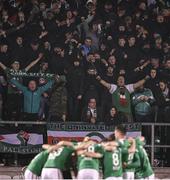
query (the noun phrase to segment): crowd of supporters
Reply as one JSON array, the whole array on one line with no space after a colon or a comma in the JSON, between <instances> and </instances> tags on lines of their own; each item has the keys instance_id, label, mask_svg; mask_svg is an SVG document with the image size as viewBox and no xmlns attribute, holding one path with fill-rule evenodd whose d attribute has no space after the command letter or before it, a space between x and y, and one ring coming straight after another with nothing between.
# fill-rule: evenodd
<instances>
[{"instance_id":1,"label":"crowd of supporters","mask_svg":"<svg viewBox=\"0 0 170 180\"><path fill-rule=\"evenodd\" d=\"M47 119L50 121L80 121L94 123L104 122L108 124L118 124L121 122L169 122L170 110L170 91L169 87L170 79L170 5L168 0L83 0L1 0L0 5L0 71L1 115L2 119L11 120L42 120ZM29 74L27 77L23 74Z\"/></svg>"}]
</instances>

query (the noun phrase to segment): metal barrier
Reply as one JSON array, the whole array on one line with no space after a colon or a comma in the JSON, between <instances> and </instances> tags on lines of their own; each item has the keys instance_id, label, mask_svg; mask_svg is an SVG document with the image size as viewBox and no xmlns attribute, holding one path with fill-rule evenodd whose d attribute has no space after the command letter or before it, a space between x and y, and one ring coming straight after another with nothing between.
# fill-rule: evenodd
<instances>
[{"instance_id":1,"label":"metal barrier","mask_svg":"<svg viewBox=\"0 0 170 180\"><path fill-rule=\"evenodd\" d=\"M155 145L155 127L165 127L170 126L170 123L142 123L142 128L145 126L150 126L151 128L151 143L152 144L148 145L145 146L151 148L151 163L153 167L154 165L154 161L155 157L154 150L156 148L170 148L170 145L165 145L167 144L161 145Z\"/></svg>"},{"instance_id":2,"label":"metal barrier","mask_svg":"<svg viewBox=\"0 0 170 180\"><path fill-rule=\"evenodd\" d=\"M155 157L154 150L156 148L170 148L170 145L165 145L167 144L161 145L155 145L155 127L159 126L160 127L165 127L170 126L170 123L143 123L141 124L143 129L144 125L145 126L151 127L151 144L145 146L151 148L151 163L153 167L154 165L154 161ZM40 121L35 122L31 121L2 121L1 119L0 124L14 124L15 128L16 127L20 124L24 124L37 125L44 125L48 123L44 121L42 121L38 122Z\"/></svg>"}]
</instances>

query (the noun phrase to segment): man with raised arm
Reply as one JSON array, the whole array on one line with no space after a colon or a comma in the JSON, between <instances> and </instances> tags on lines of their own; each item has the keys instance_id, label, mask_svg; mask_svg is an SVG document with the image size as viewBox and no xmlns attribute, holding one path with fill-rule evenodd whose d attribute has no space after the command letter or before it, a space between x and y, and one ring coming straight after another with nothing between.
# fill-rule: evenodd
<instances>
[{"instance_id":1,"label":"man with raised arm","mask_svg":"<svg viewBox=\"0 0 170 180\"><path fill-rule=\"evenodd\" d=\"M0 61L0 66L6 73L15 72L27 72L28 71L42 59L43 55L41 52L38 57L27 66L23 69L21 71L20 67L20 63L18 61L14 61L11 65L12 68L11 69L7 67L2 63Z\"/></svg>"},{"instance_id":2,"label":"man with raised arm","mask_svg":"<svg viewBox=\"0 0 170 180\"><path fill-rule=\"evenodd\" d=\"M9 81L13 84L21 91L22 91L24 98L24 106L23 110L24 112L24 116L26 119L33 120L38 119L38 114L40 106L41 95L50 88L51 88L55 81L58 82L60 78L57 74L55 77L55 80L49 80L48 83L40 87L39 88L35 80L33 80L29 81L28 86L28 87L23 85L16 80L12 79Z\"/></svg>"},{"instance_id":3,"label":"man with raised arm","mask_svg":"<svg viewBox=\"0 0 170 180\"><path fill-rule=\"evenodd\" d=\"M7 96L7 115L9 120L14 119L18 119L20 115L22 103L22 99L21 94L23 93L19 90L17 88L13 83L8 83ZM31 62L28 66L23 69L20 69L20 63L18 61L14 61L11 65L11 68L6 67L3 63L0 62L0 66L4 71L7 75L7 79L11 73L23 73L28 71L42 59L43 55L41 52L38 57L38 58ZM18 81L22 84L23 82L23 78L21 77L12 77L12 79L14 79Z\"/></svg>"},{"instance_id":4,"label":"man with raised arm","mask_svg":"<svg viewBox=\"0 0 170 180\"><path fill-rule=\"evenodd\" d=\"M112 95L112 102L115 106L119 112L120 112L124 113L127 117L129 122L132 122L131 104L130 98L130 94L136 89L145 83L148 78L149 80L149 76L147 76L143 79L133 84L129 84L127 85L125 84L125 80L124 76L120 75L119 74L117 81L117 86L116 84L112 84L105 82L107 81L102 80L100 76L97 76L96 78L103 86L107 88Z\"/></svg>"}]
</instances>

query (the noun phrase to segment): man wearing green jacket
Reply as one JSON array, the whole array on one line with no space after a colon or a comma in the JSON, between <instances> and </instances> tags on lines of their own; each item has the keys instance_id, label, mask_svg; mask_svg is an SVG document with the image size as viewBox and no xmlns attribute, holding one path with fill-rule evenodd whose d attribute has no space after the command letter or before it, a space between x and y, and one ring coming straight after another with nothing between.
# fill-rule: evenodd
<instances>
[{"instance_id":1,"label":"man wearing green jacket","mask_svg":"<svg viewBox=\"0 0 170 180\"><path fill-rule=\"evenodd\" d=\"M22 91L24 98L24 106L23 111L26 117L30 119L34 118L33 119L38 117L37 115L39 111L40 105L41 95L50 88L51 88L55 81L53 80L49 80L49 82L43 86L39 87L37 85L36 81L33 80L29 81L28 86L29 87L24 86L16 80L12 79L9 81L16 86L20 91Z\"/></svg>"},{"instance_id":2,"label":"man wearing green jacket","mask_svg":"<svg viewBox=\"0 0 170 180\"><path fill-rule=\"evenodd\" d=\"M141 122L145 121L148 122L149 122L152 117L151 116L153 109L152 111L152 106L155 101L154 97L151 90L146 88L145 89L143 85L141 87L132 94L132 104L134 108L135 113L136 121Z\"/></svg>"}]
</instances>

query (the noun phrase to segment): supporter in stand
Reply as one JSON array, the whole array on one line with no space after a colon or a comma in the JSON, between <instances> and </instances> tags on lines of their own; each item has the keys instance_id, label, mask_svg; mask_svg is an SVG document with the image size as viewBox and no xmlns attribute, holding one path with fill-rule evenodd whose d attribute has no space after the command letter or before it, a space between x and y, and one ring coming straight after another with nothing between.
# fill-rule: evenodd
<instances>
[{"instance_id":1,"label":"supporter in stand","mask_svg":"<svg viewBox=\"0 0 170 180\"><path fill-rule=\"evenodd\" d=\"M68 115L70 120L73 121L78 121L80 120L80 116L82 103L82 99L84 92L84 82L85 74L83 68L82 69L80 62L81 64L81 59L80 59L77 57L75 57L72 61L71 65L68 69L67 76L67 80L68 98Z\"/></svg>"},{"instance_id":2,"label":"supporter in stand","mask_svg":"<svg viewBox=\"0 0 170 180\"><path fill-rule=\"evenodd\" d=\"M112 95L113 100L113 104L114 104L118 111L124 113L124 114L128 119L129 122L132 122L133 117L132 119L131 103L130 94L136 89L143 85L148 78L149 77L146 77L142 80L138 81L137 83L125 85L125 80L124 76L120 75L119 74L117 81L117 85L108 83L106 81L102 80L100 76L97 76L96 78L103 86L107 88Z\"/></svg>"},{"instance_id":3,"label":"supporter in stand","mask_svg":"<svg viewBox=\"0 0 170 180\"><path fill-rule=\"evenodd\" d=\"M104 123L108 125L118 125L123 123L127 123L127 120L126 115L125 117L122 113L118 112L115 106L112 106L110 110L109 114L107 114L105 118Z\"/></svg>"},{"instance_id":4,"label":"supporter in stand","mask_svg":"<svg viewBox=\"0 0 170 180\"><path fill-rule=\"evenodd\" d=\"M28 86L29 87L24 86L16 80L12 79L9 81L17 87L20 91L22 91L24 98L24 108L23 106L24 118L26 120L38 120L38 113L40 106L40 104L41 94L46 91L50 88L51 88L54 82L54 80L50 80L46 85L39 87L37 87L37 84L35 80L33 80L29 81ZM57 76L56 78L58 78Z\"/></svg>"},{"instance_id":5,"label":"supporter in stand","mask_svg":"<svg viewBox=\"0 0 170 180\"><path fill-rule=\"evenodd\" d=\"M155 101L154 97L153 96L152 91L149 89L144 88L144 86L142 86L137 89L136 90L132 95L132 104L134 109L135 117L136 121L139 122L153 122L154 120L154 116L152 115L156 113L154 111L153 108L153 104Z\"/></svg>"},{"instance_id":6,"label":"supporter in stand","mask_svg":"<svg viewBox=\"0 0 170 180\"><path fill-rule=\"evenodd\" d=\"M89 98L88 106L84 107L83 111L82 112L82 119L81 117L82 122L87 122L93 124L95 124L102 121L101 110L101 108L99 107L97 107L96 100L95 98L91 98L90 100Z\"/></svg>"},{"instance_id":7,"label":"supporter in stand","mask_svg":"<svg viewBox=\"0 0 170 180\"><path fill-rule=\"evenodd\" d=\"M13 118L18 119L20 118L20 114L22 109L22 92L16 88L16 86L9 82L8 84L7 91L7 101L6 105L7 113L7 119L12 120ZM26 67L22 70L20 70L20 63L18 61L14 61L11 65L12 68L11 69L6 67L5 65L0 62L0 67L3 69L7 76L8 77L10 73L17 72L26 72L28 71L42 59L43 55L41 54L39 54L38 58L32 62ZM22 77L13 77L13 79L17 80L21 83L23 83L23 81Z\"/></svg>"},{"instance_id":8,"label":"supporter in stand","mask_svg":"<svg viewBox=\"0 0 170 180\"><path fill-rule=\"evenodd\" d=\"M51 90L49 101L49 120L52 121L64 121L68 120L67 103L67 96L66 81L66 77L63 75L62 74L55 84Z\"/></svg>"},{"instance_id":9,"label":"supporter in stand","mask_svg":"<svg viewBox=\"0 0 170 180\"><path fill-rule=\"evenodd\" d=\"M169 85L170 83L170 56L167 56L165 63L164 68L163 67L161 74L162 72L162 78L166 80Z\"/></svg>"},{"instance_id":10,"label":"supporter in stand","mask_svg":"<svg viewBox=\"0 0 170 180\"><path fill-rule=\"evenodd\" d=\"M21 35L17 35L17 36L14 43L13 42L11 51L12 55L12 59L16 59L20 64L22 69L24 67L26 62L25 61L26 57L25 56L27 52L26 51L26 44L23 42L25 41L23 37Z\"/></svg>"},{"instance_id":11,"label":"supporter in stand","mask_svg":"<svg viewBox=\"0 0 170 180\"><path fill-rule=\"evenodd\" d=\"M165 80L161 80L159 83L160 92L158 93L160 93L159 96L159 107L158 112L161 117L160 118L161 122L168 122L169 124L170 110L170 91L169 86Z\"/></svg>"}]
</instances>

